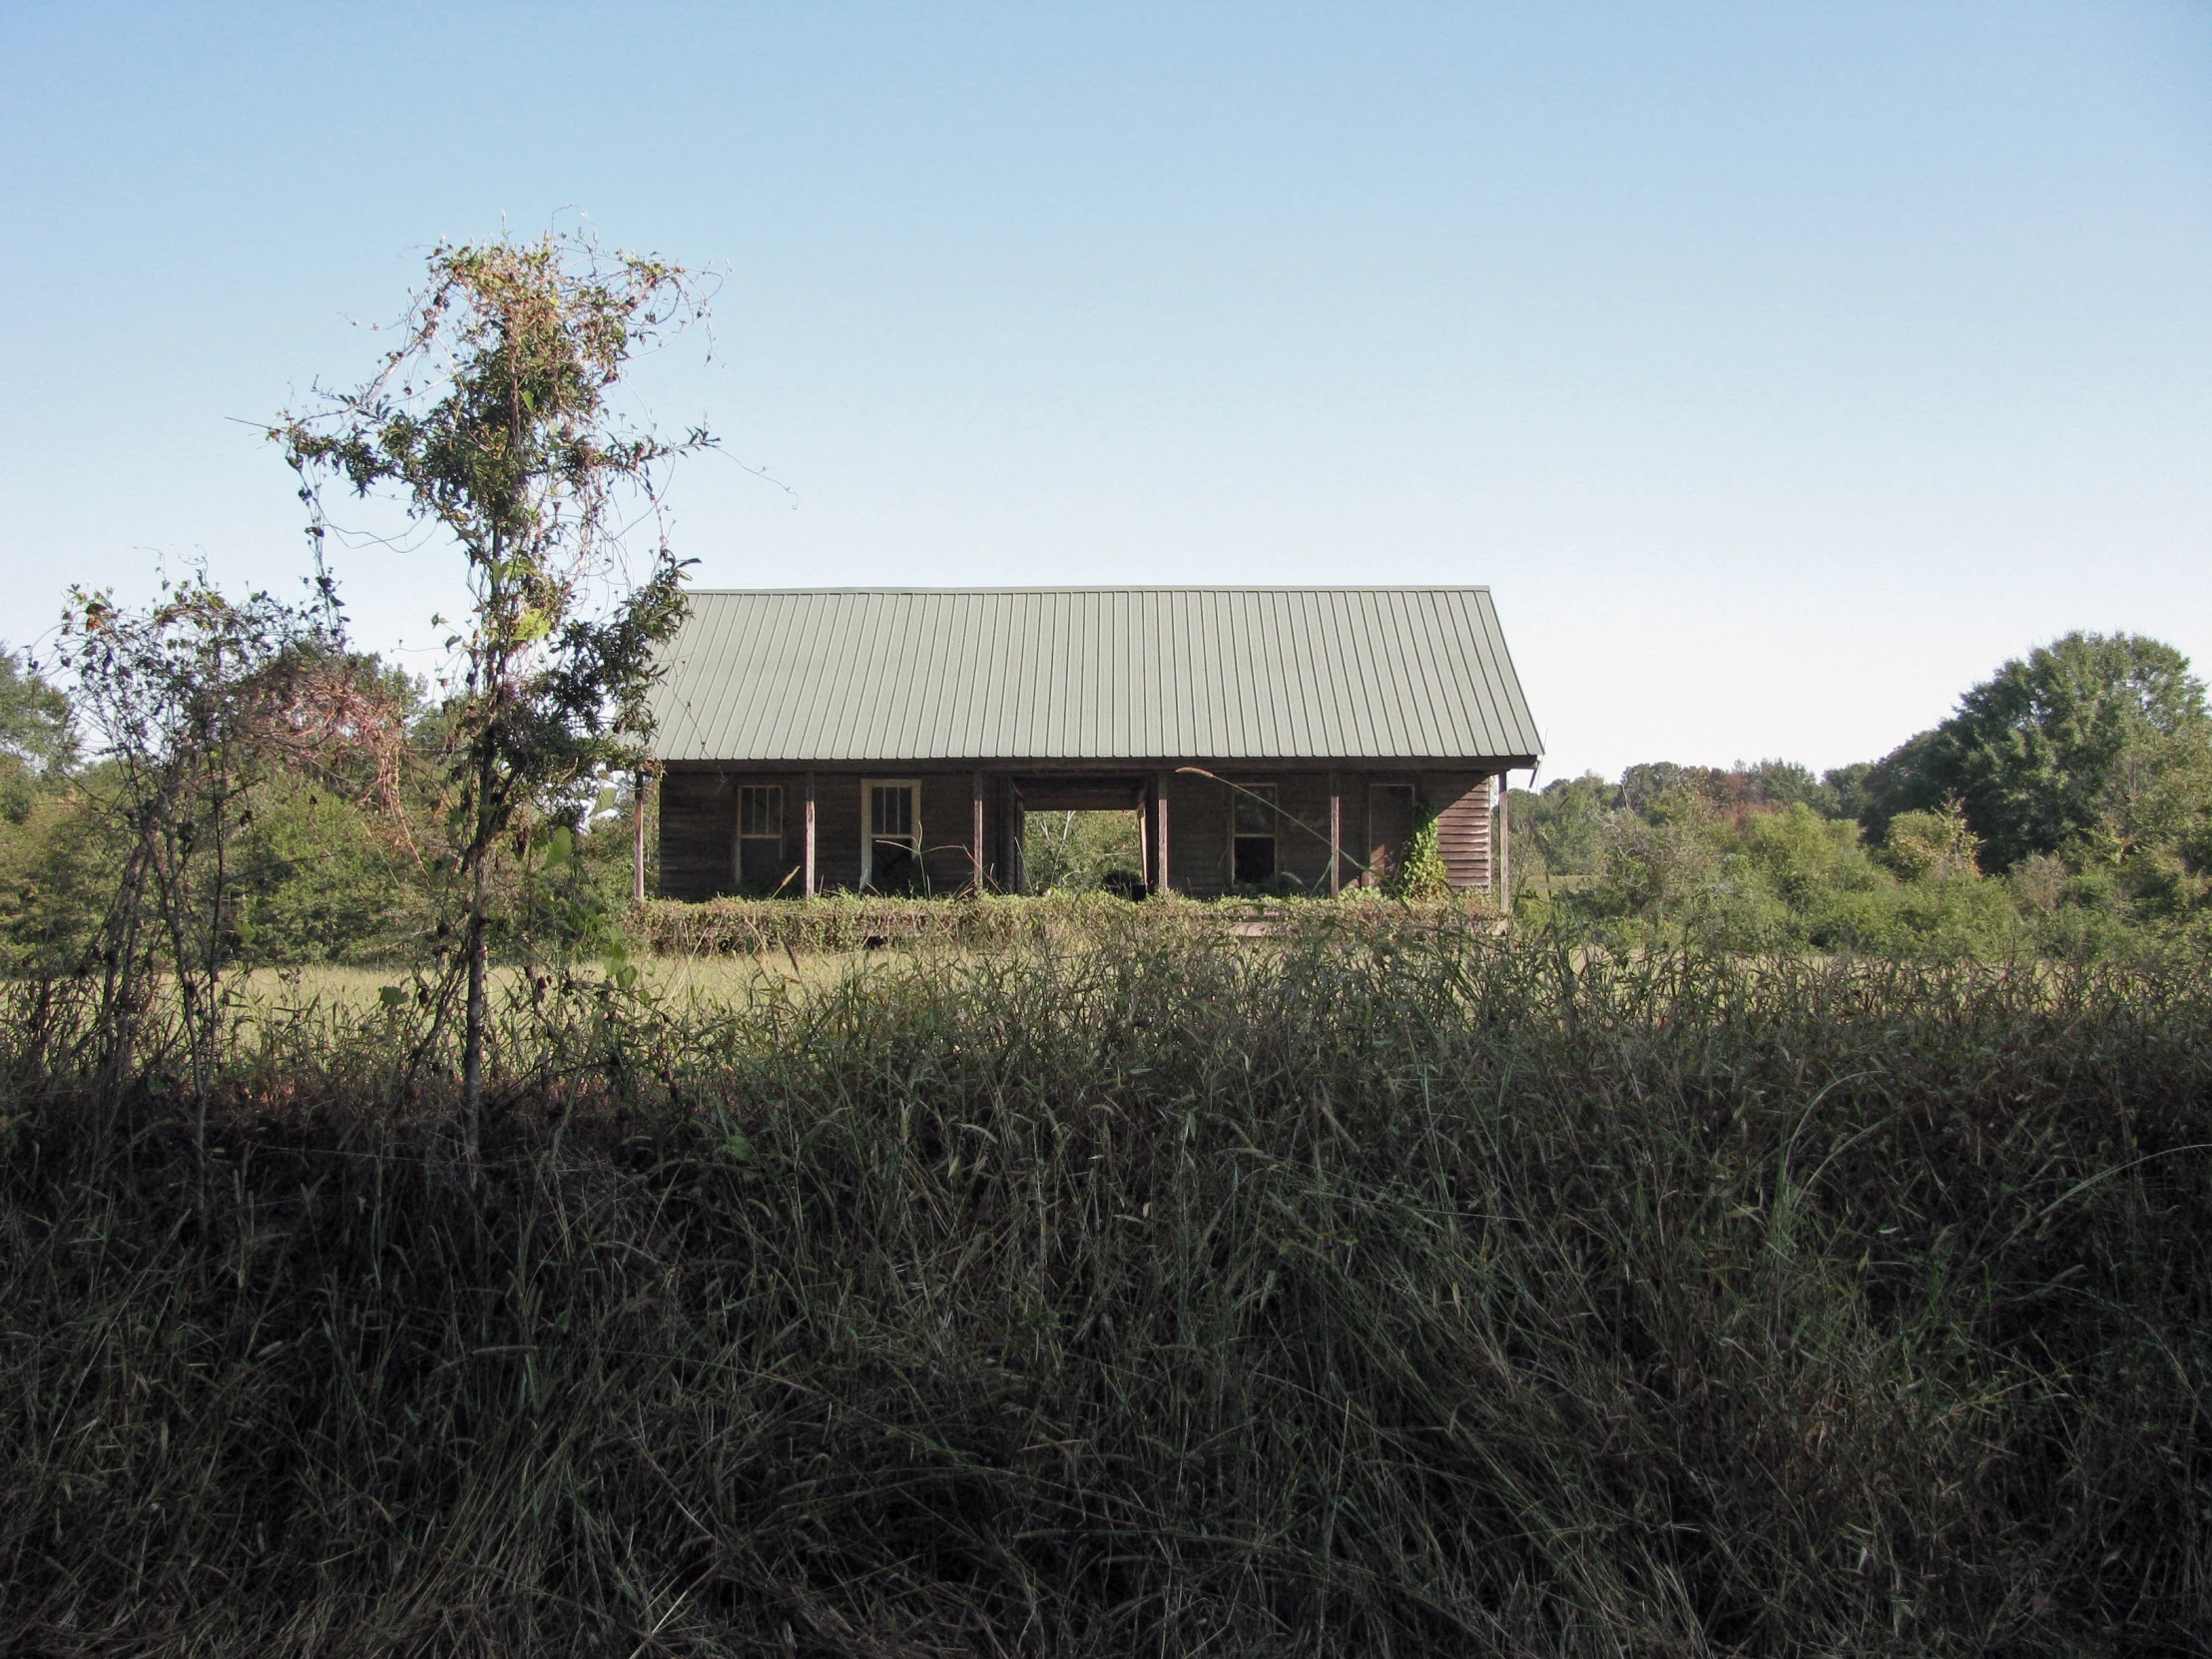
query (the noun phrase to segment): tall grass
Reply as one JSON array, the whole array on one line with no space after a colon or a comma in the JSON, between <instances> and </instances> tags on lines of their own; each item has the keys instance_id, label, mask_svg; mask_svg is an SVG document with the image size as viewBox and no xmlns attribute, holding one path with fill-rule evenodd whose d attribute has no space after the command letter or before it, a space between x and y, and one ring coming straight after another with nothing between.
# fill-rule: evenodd
<instances>
[{"instance_id":1,"label":"tall grass","mask_svg":"<svg viewBox=\"0 0 2212 1659\"><path fill-rule=\"evenodd\" d=\"M205 1175L165 1095L96 1108L18 1020L0 1233L0 1630L35 1653L1232 1654L2202 1653L2212 1622L2212 992L2199 964L2070 969L1844 961L1615 960L1446 936L1353 939L1319 930L1273 945L1129 936L1086 951L912 961L732 1009L553 988L509 1015L503 1101L480 1183L457 1161L434 1069L408 1071L409 1009L305 1009L237 1030Z\"/></svg>"}]
</instances>

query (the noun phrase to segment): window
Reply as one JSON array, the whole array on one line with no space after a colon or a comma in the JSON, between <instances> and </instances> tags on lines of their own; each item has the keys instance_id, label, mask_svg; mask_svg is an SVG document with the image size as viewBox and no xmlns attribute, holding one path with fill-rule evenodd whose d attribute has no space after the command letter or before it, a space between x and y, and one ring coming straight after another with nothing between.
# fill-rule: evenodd
<instances>
[{"instance_id":1,"label":"window","mask_svg":"<svg viewBox=\"0 0 2212 1659\"><path fill-rule=\"evenodd\" d=\"M862 884L886 892L920 891L926 886L922 866L917 784L911 781L865 783L863 787L866 819L863 851Z\"/></svg>"},{"instance_id":2,"label":"window","mask_svg":"<svg viewBox=\"0 0 2212 1659\"><path fill-rule=\"evenodd\" d=\"M1235 882L1243 886L1270 883L1277 873L1277 806L1275 786L1261 785L1236 788L1233 798L1233 869Z\"/></svg>"},{"instance_id":3,"label":"window","mask_svg":"<svg viewBox=\"0 0 2212 1659\"><path fill-rule=\"evenodd\" d=\"M741 886L749 890L775 890L787 875L783 854L783 788L779 786L741 786L738 792L738 850L736 874Z\"/></svg>"}]
</instances>

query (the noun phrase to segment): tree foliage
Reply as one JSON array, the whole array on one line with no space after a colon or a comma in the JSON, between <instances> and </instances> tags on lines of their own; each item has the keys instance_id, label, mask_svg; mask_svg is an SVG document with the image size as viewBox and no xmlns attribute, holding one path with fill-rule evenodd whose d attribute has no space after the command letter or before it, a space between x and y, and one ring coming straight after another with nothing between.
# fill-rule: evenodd
<instances>
[{"instance_id":1,"label":"tree foliage","mask_svg":"<svg viewBox=\"0 0 2212 1659\"><path fill-rule=\"evenodd\" d=\"M1142 844L1136 811L1037 812L1026 815L1023 844L1023 869L1030 891L1075 893L1109 890L1130 894L1143 889Z\"/></svg>"},{"instance_id":2,"label":"tree foliage","mask_svg":"<svg viewBox=\"0 0 2212 1659\"><path fill-rule=\"evenodd\" d=\"M1965 692L1953 717L1893 751L1868 778L1867 822L1881 835L1898 814L1931 811L1955 798L1993 870L2009 869L2031 854L2059 854L2123 862L2138 852L2177 845L2194 834L2212 796L2212 730L2203 689L2181 652L2143 636L2076 632L2002 665L1994 676Z\"/></svg>"},{"instance_id":3,"label":"tree foliage","mask_svg":"<svg viewBox=\"0 0 2212 1659\"><path fill-rule=\"evenodd\" d=\"M45 679L38 669L15 652L0 647L0 818L19 825L29 816L40 786L66 777L77 759L78 739L66 693Z\"/></svg>"},{"instance_id":4,"label":"tree foliage","mask_svg":"<svg viewBox=\"0 0 2212 1659\"><path fill-rule=\"evenodd\" d=\"M235 602L198 573L165 584L153 605L122 608L106 594L72 589L62 659L74 676L78 706L99 747L102 764L84 792L118 852L107 902L82 939L81 971L99 970L99 1063L112 1079L130 1074L138 1030L158 996L169 995L182 1034L187 1086L204 1119L209 1068L226 1014L225 973L253 953L255 923L245 907L248 838L263 789L276 780L335 780L359 754L370 754L369 789L388 772L395 725L344 653L334 610L326 604L288 605L261 592ZM40 865L55 889L81 884L76 858L51 841L54 824ZM45 949L72 935L33 913Z\"/></svg>"},{"instance_id":5,"label":"tree foliage","mask_svg":"<svg viewBox=\"0 0 2212 1659\"><path fill-rule=\"evenodd\" d=\"M549 236L534 241L439 247L393 346L367 384L285 417L271 432L300 476L318 546L327 531L317 486L334 478L360 496L391 492L414 520L445 531L464 558L472 611L447 641L460 669L440 718L454 862L470 886L464 945L467 1119L473 1147L481 1097L486 952L496 856L508 837L548 802L595 788L604 774L644 764L656 646L671 636L683 613L682 574L659 511L666 463L711 441L700 429L673 443L629 425L611 398L634 354L704 314L694 276L657 259L605 254L586 238ZM626 518L641 499L656 534L638 569L629 560Z\"/></svg>"}]
</instances>

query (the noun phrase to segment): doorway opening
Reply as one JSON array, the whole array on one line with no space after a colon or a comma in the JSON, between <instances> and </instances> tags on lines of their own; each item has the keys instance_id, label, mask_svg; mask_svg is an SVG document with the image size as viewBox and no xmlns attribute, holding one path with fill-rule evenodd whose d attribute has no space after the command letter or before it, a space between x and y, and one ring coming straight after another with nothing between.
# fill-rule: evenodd
<instances>
[{"instance_id":1,"label":"doorway opening","mask_svg":"<svg viewBox=\"0 0 2212 1659\"><path fill-rule=\"evenodd\" d=\"M1121 778L1024 778L1017 783L1020 889L1031 893L1106 891L1137 899L1148 892L1148 853L1144 823L1145 787L1142 780Z\"/></svg>"},{"instance_id":2,"label":"doorway opening","mask_svg":"<svg viewBox=\"0 0 2212 1659\"><path fill-rule=\"evenodd\" d=\"M1134 809L1030 812L1025 813L1023 863L1028 890L1069 892L1114 891L1125 897L1143 896L1141 815Z\"/></svg>"},{"instance_id":3,"label":"doorway opening","mask_svg":"<svg viewBox=\"0 0 2212 1659\"><path fill-rule=\"evenodd\" d=\"M1404 844L1413 830L1417 818L1414 788L1409 785L1373 785L1369 798L1370 846L1368 855L1369 869L1361 879L1370 886L1387 886L1395 875Z\"/></svg>"}]
</instances>

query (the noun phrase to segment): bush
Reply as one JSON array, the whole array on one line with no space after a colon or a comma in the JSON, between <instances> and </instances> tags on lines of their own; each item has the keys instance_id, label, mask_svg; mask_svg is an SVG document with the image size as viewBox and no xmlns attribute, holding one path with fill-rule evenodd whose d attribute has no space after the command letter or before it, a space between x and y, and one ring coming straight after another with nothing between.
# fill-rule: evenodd
<instances>
[{"instance_id":1,"label":"bush","mask_svg":"<svg viewBox=\"0 0 2212 1659\"><path fill-rule=\"evenodd\" d=\"M266 793L239 853L239 883L244 890L242 947L258 960L282 963L369 961L413 955L433 923L434 879L356 804L324 792L290 787Z\"/></svg>"},{"instance_id":2,"label":"bush","mask_svg":"<svg viewBox=\"0 0 2212 1659\"><path fill-rule=\"evenodd\" d=\"M1448 898L1451 892L1447 868L1442 856L1435 811L1424 802L1398 855L1396 866L1390 873L1387 889L1391 896L1409 902L1434 902Z\"/></svg>"}]
</instances>

